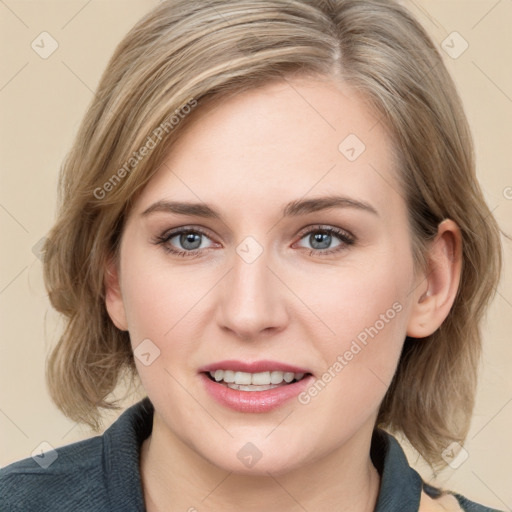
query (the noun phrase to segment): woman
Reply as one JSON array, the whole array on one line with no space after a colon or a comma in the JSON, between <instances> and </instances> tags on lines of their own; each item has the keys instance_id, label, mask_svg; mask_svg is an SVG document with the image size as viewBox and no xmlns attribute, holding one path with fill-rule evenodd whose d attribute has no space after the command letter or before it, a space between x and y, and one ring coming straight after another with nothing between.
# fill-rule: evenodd
<instances>
[{"instance_id":1,"label":"woman","mask_svg":"<svg viewBox=\"0 0 512 512\"><path fill-rule=\"evenodd\" d=\"M109 396L124 373L138 377L148 397L127 410L103 435L56 449L49 464L29 458L1 469L0 510L116 510L378 511L492 510L454 492L431 487L410 467L392 432L402 432L434 468L442 467L465 441L473 408L481 341L478 325L498 283L501 264L499 230L476 181L470 132L455 88L433 43L406 10L390 0L286 1L282 0L172 1L160 4L134 27L115 50L62 171L60 213L45 247L45 280L53 306L68 318L67 328L49 361L48 380L53 400L68 417L97 427L101 408L114 407Z\"/></svg>"}]
</instances>

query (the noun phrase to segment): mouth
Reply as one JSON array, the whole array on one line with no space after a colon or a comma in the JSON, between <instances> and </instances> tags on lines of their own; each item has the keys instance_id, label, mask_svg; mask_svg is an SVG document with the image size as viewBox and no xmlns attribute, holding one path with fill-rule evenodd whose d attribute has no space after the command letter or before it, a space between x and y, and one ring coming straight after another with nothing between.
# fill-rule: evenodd
<instances>
[{"instance_id":1,"label":"mouth","mask_svg":"<svg viewBox=\"0 0 512 512\"><path fill-rule=\"evenodd\" d=\"M285 386L299 382L312 374L308 372L293 372L276 370L253 373L241 371L218 369L213 371L208 371L202 372L212 381L234 390L254 392L263 391Z\"/></svg>"},{"instance_id":2,"label":"mouth","mask_svg":"<svg viewBox=\"0 0 512 512\"><path fill-rule=\"evenodd\" d=\"M309 369L275 361L263 360L251 362L236 360L224 360L199 368L199 373L207 395L223 406L239 412L248 413L263 413L268 412L289 402L308 387L316 379Z\"/></svg>"}]
</instances>

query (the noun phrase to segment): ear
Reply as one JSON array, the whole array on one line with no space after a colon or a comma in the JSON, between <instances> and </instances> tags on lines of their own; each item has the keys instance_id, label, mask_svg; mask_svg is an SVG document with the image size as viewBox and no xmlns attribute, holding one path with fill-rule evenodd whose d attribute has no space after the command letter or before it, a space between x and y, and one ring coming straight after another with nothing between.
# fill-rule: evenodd
<instances>
[{"instance_id":1,"label":"ear","mask_svg":"<svg viewBox=\"0 0 512 512\"><path fill-rule=\"evenodd\" d=\"M126 316L120 285L118 268L114 257L113 256L108 259L108 261L106 265L104 277L105 291L105 302L106 308L111 319L115 326L122 331L128 331L127 325Z\"/></svg>"},{"instance_id":2,"label":"ear","mask_svg":"<svg viewBox=\"0 0 512 512\"><path fill-rule=\"evenodd\" d=\"M414 296L407 332L408 336L415 338L422 338L430 335L436 331L447 317L455 299L459 285L462 265L462 239L460 230L456 223L450 219L445 219L438 225L438 232L430 247L427 255L428 265L426 272L419 276L418 284L413 292Z\"/></svg>"}]
</instances>

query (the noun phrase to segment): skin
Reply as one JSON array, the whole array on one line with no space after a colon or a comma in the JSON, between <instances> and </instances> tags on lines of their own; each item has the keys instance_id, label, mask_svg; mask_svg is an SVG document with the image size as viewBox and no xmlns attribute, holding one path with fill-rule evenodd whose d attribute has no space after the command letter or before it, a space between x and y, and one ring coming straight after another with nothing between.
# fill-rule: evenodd
<instances>
[{"instance_id":1,"label":"skin","mask_svg":"<svg viewBox=\"0 0 512 512\"><path fill-rule=\"evenodd\" d=\"M394 374L406 335L421 338L434 332L445 319L454 300L460 276L460 231L450 219L442 222L436 240L431 244L427 273L414 270L407 209L398 184L390 137L355 90L326 78L296 78L247 91L198 113L133 206L123 231L119 265L111 262L106 279L106 306L117 328L129 331L134 350L147 337L160 349L160 356L148 367L135 358L142 384L155 407L153 434L142 444L141 473L147 510L170 510L253 511L361 511L374 510L381 480L369 456L371 437L379 406ZM256 360L271 359L305 367L317 378L329 369L362 330L374 324L396 302L402 308L307 406L294 399L268 413L241 413L228 409L211 399L202 386L197 368L224 359ZM378 214L351 207L337 208L286 218L280 214L284 205L292 200L313 198L335 193L370 204ZM205 229L198 258L174 256L153 241L162 233L181 226ZM223 221L161 212L140 214L158 200L206 202L222 214ZM303 229L317 225L339 227L355 236L355 242L349 246L333 235L330 244L320 245ZM353 163L337 149L348 134L356 134L367 148ZM249 235L258 242L264 252L250 264L237 254L236 247ZM243 466L236 454L249 441L263 454L253 468ZM187 250L176 235L167 245L182 251ZM321 251L342 247L340 252L322 255Z\"/></svg>"}]
</instances>

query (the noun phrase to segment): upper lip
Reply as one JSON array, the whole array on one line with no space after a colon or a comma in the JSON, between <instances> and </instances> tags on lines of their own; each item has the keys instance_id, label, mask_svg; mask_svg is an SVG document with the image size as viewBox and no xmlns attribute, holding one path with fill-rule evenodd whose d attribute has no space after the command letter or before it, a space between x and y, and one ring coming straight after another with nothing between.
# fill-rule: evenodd
<instances>
[{"instance_id":1,"label":"upper lip","mask_svg":"<svg viewBox=\"0 0 512 512\"><path fill-rule=\"evenodd\" d=\"M268 371L277 371L299 373L312 373L307 369L277 361L265 360L247 362L236 360L224 360L209 364L199 368L199 372L208 372L220 369L225 370L240 371L250 373L256 373Z\"/></svg>"}]
</instances>

